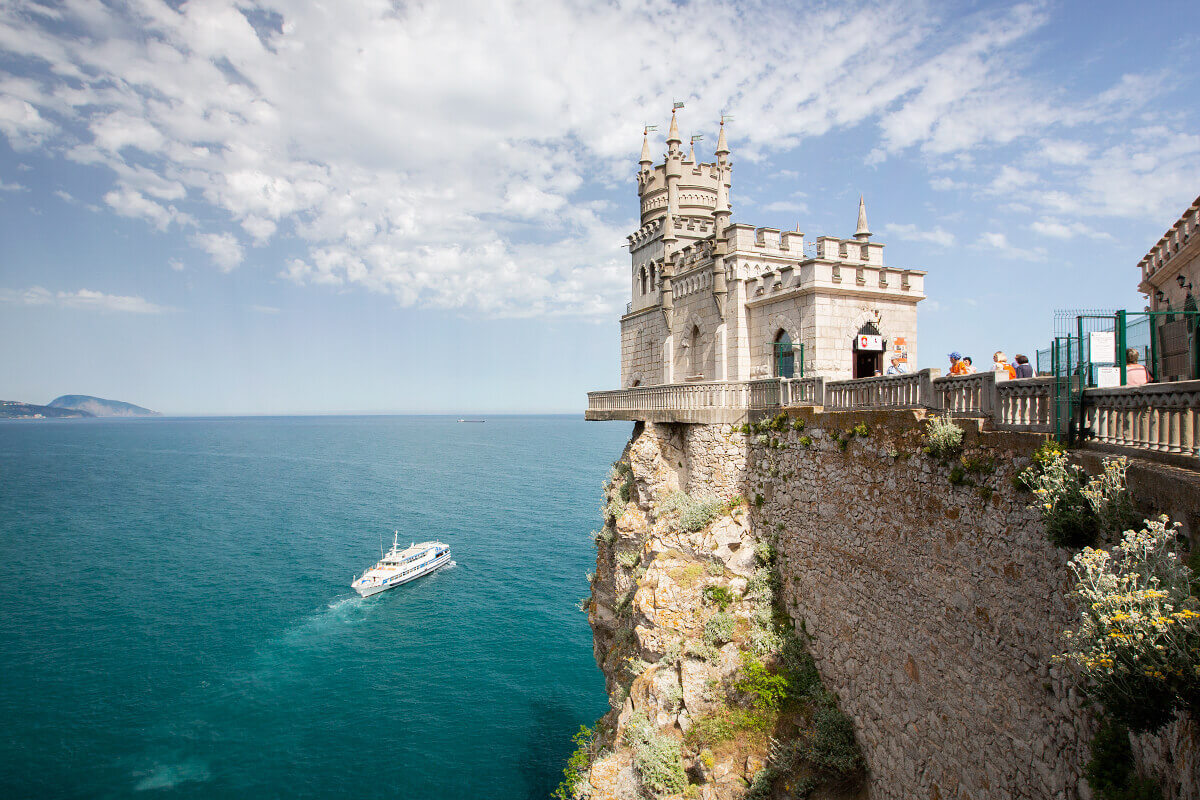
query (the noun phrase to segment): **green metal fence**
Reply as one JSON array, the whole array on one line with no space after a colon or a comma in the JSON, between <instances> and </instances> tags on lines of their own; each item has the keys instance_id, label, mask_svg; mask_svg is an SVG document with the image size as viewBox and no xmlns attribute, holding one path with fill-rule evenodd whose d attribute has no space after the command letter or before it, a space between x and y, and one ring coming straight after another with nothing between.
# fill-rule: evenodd
<instances>
[{"instance_id":1,"label":"green metal fence","mask_svg":"<svg viewBox=\"0 0 1200 800\"><path fill-rule=\"evenodd\" d=\"M1060 440L1073 443L1080 437L1083 391L1088 388L1128 385L1130 362L1145 365L1150 380L1156 382L1200 379L1200 312L1130 312L1123 310L1064 310L1055 313L1054 338L1050 347L1037 352L1037 372L1054 376L1055 431Z\"/></svg>"}]
</instances>

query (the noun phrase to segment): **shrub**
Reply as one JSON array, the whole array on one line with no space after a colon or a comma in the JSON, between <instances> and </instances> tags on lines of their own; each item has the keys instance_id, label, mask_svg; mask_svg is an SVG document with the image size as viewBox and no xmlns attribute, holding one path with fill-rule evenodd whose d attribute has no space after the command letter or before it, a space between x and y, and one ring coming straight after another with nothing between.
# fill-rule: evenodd
<instances>
[{"instance_id":1,"label":"shrub","mask_svg":"<svg viewBox=\"0 0 1200 800\"><path fill-rule=\"evenodd\" d=\"M741 653L743 677L735 683L735 688L741 692L754 695L754 704L757 708L774 710L780 708L788 696L788 681L786 677L769 671L760 659L749 653Z\"/></svg>"},{"instance_id":2,"label":"shrub","mask_svg":"<svg viewBox=\"0 0 1200 800\"><path fill-rule=\"evenodd\" d=\"M812 445L813 441L812 436L805 435L799 438L799 442L800 446L806 448Z\"/></svg>"},{"instance_id":3,"label":"shrub","mask_svg":"<svg viewBox=\"0 0 1200 800\"><path fill-rule=\"evenodd\" d=\"M723 576L725 572L725 567L720 561L707 561L704 566L706 573L710 576L716 577Z\"/></svg>"},{"instance_id":4,"label":"shrub","mask_svg":"<svg viewBox=\"0 0 1200 800\"><path fill-rule=\"evenodd\" d=\"M769 602L773 600L777 579L772 571L766 568L760 568L755 572L747 583L745 596L755 600Z\"/></svg>"},{"instance_id":5,"label":"shrub","mask_svg":"<svg viewBox=\"0 0 1200 800\"><path fill-rule=\"evenodd\" d=\"M967 477L965 469L959 464L955 464L951 469L948 476L948 481L951 486L961 486L971 483Z\"/></svg>"},{"instance_id":6,"label":"shrub","mask_svg":"<svg viewBox=\"0 0 1200 800\"><path fill-rule=\"evenodd\" d=\"M555 800L575 800L577 791L584 781L584 777L590 765L594 743L594 731L585 726L580 726L579 731L572 737L572 741L576 744L576 748L568 760L567 764L563 771L563 779L551 797Z\"/></svg>"},{"instance_id":7,"label":"shrub","mask_svg":"<svg viewBox=\"0 0 1200 800\"><path fill-rule=\"evenodd\" d=\"M653 796L681 793L687 787L687 781L682 762L680 740L657 732L642 712L638 712L628 721L625 732L625 741L633 749L635 771L643 788Z\"/></svg>"},{"instance_id":8,"label":"shrub","mask_svg":"<svg viewBox=\"0 0 1200 800\"><path fill-rule=\"evenodd\" d=\"M639 657L631 656L625 660L625 665L628 672L631 677L635 677L646 671L650 665L644 660Z\"/></svg>"},{"instance_id":9,"label":"shrub","mask_svg":"<svg viewBox=\"0 0 1200 800\"><path fill-rule=\"evenodd\" d=\"M640 550L624 550L616 553L615 558L619 565L627 569L633 568L641 561L641 554Z\"/></svg>"},{"instance_id":10,"label":"shrub","mask_svg":"<svg viewBox=\"0 0 1200 800\"><path fill-rule=\"evenodd\" d=\"M687 589L693 587L700 579L704 571L703 565L696 563L692 563L684 567L680 567L672 568L668 573L672 580L682 588Z\"/></svg>"},{"instance_id":11,"label":"shrub","mask_svg":"<svg viewBox=\"0 0 1200 800\"><path fill-rule=\"evenodd\" d=\"M860 422L851 429L848 433L853 436L861 438L869 437L870 433L870 427L864 422Z\"/></svg>"},{"instance_id":12,"label":"shrub","mask_svg":"<svg viewBox=\"0 0 1200 800\"><path fill-rule=\"evenodd\" d=\"M723 513L731 506L727 503L716 498L705 498L695 499L683 491L672 493L659 507L659 514L678 514L678 523L681 530L688 532L699 531Z\"/></svg>"},{"instance_id":13,"label":"shrub","mask_svg":"<svg viewBox=\"0 0 1200 800\"><path fill-rule=\"evenodd\" d=\"M948 413L942 417L935 417L928 420L926 428L926 441L925 452L934 458L945 459L957 454L962 449L963 435L963 429L955 424Z\"/></svg>"},{"instance_id":14,"label":"shrub","mask_svg":"<svg viewBox=\"0 0 1200 800\"><path fill-rule=\"evenodd\" d=\"M778 651L782 644L782 638L770 627L757 626L749 634L749 642L751 650L757 655L764 656Z\"/></svg>"},{"instance_id":15,"label":"shrub","mask_svg":"<svg viewBox=\"0 0 1200 800\"><path fill-rule=\"evenodd\" d=\"M732 594L728 588L723 586L709 586L704 589L703 596L710 603L717 606L723 612L731 605L734 599Z\"/></svg>"},{"instance_id":16,"label":"shrub","mask_svg":"<svg viewBox=\"0 0 1200 800\"><path fill-rule=\"evenodd\" d=\"M1124 457L1105 458L1101 475L1089 478L1079 466L1070 464L1065 451L1047 449L1041 456L1035 455L1035 464L1022 472L1022 479L1039 499L1033 507L1042 514L1050 541L1060 546L1077 547L1093 544L1102 530L1117 534L1125 527L1136 523L1131 499L1125 487L1125 475L1128 463Z\"/></svg>"},{"instance_id":17,"label":"shrub","mask_svg":"<svg viewBox=\"0 0 1200 800\"><path fill-rule=\"evenodd\" d=\"M993 458L983 456L969 457L964 456L961 460L961 464L966 471L973 474L982 475L991 474L995 472L995 462Z\"/></svg>"},{"instance_id":18,"label":"shrub","mask_svg":"<svg viewBox=\"0 0 1200 800\"><path fill-rule=\"evenodd\" d=\"M811 729L804 738L803 753L812 766L823 772L835 775L845 775L858 768L862 760L861 754L855 739L853 725L850 719L834 705L831 698L827 696L826 700L820 703L813 714Z\"/></svg>"},{"instance_id":19,"label":"shrub","mask_svg":"<svg viewBox=\"0 0 1200 800\"><path fill-rule=\"evenodd\" d=\"M838 438L837 443L838 447L840 451L845 452L848 448L849 442L852 436L843 436Z\"/></svg>"},{"instance_id":20,"label":"shrub","mask_svg":"<svg viewBox=\"0 0 1200 800\"><path fill-rule=\"evenodd\" d=\"M1143 530L1126 532L1121 542L1110 551L1086 548L1072 559L1070 566L1077 579L1074 591L1082 617L1077 630L1065 632L1070 648L1061 658L1075 665L1090 685L1089 692L1098 699L1113 718L1134 731L1154 731L1165 725L1179 708L1200 717L1200 601L1191 592L1191 571L1173 550L1179 525L1169 526L1166 515L1156 520L1147 520Z\"/></svg>"},{"instance_id":21,"label":"shrub","mask_svg":"<svg viewBox=\"0 0 1200 800\"><path fill-rule=\"evenodd\" d=\"M613 497L609 502L602 510L606 519L616 520L620 518L624 513L627 503L621 500L617 497Z\"/></svg>"},{"instance_id":22,"label":"shrub","mask_svg":"<svg viewBox=\"0 0 1200 800\"><path fill-rule=\"evenodd\" d=\"M729 641L732 637L734 626L734 618L721 610L711 615L704 625L703 637L704 643L710 646L717 646Z\"/></svg>"},{"instance_id":23,"label":"shrub","mask_svg":"<svg viewBox=\"0 0 1200 800\"><path fill-rule=\"evenodd\" d=\"M1101 726L1092 742L1090 758L1085 768L1085 777L1098 800L1161 800L1163 793L1156 782L1137 776L1127 727L1107 719Z\"/></svg>"},{"instance_id":24,"label":"shrub","mask_svg":"<svg viewBox=\"0 0 1200 800\"><path fill-rule=\"evenodd\" d=\"M823 688L820 676L812 656L808 651L800 637L793 632L789 632L783 639L779 655L781 665L788 678L790 695L796 698L816 698L823 694Z\"/></svg>"},{"instance_id":25,"label":"shrub","mask_svg":"<svg viewBox=\"0 0 1200 800\"><path fill-rule=\"evenodd\" d=\"M776 555L775 549L771 543L767 542L759 542L755 547L755 555L758 562L764 565L769 565L774 563Z\"/></svg>"},{"instance_id":26,"label":"shrub","mask_svg":"<svg viewBox=\"0 0 1200 800\"><path fill-rule=\"evenodd\" d=\"M805 429L806 423L804 419L798 417L793 420L792 425L792 429L795 431L801 431Z\"/></svg>"},{"instance_id":27,"label":"shrub","mask_svg":"<svg viewBox=\"0 0 1200 800\"><path fill-rule=\"evenodd\" d=\"M757 492L754 499L754 504L756 508L761 508L764 503L765 499L763 495Z\"/></svg>"},{"instance_id":28,"label":"shrub","mask_svg":"<svg viewBox=\"0 0 1200 800\"><path fill-rule=\"evenodd\" d=\"M592 535L593 539L598 543L602 543L607 544L612 542L615 537L615 531L606 525L598 531L594 531Z\"/></svg>"}]
</instances>

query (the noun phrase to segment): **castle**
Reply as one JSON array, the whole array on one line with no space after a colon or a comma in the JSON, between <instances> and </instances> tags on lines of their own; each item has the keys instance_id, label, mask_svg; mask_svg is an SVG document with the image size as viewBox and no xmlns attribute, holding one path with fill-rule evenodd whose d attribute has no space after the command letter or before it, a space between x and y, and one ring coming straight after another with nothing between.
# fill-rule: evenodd
<instances>
[{"instance_id":1,"label":"castle","mask_svg":"<svg viewBox=\"0 0 1200 800\"><path fill-rule=\"evenodd\" d=\"M818 375L835 379L872 376L884 372L894 356L910 370L916 365L917 303L923 299L923 271L885 267L882 243L872 242L861 197L856 234L849 239L822 236L807 244L803 233L730 222L731 165L723 120L712 164L697 161L694 145L686 156L673 110L664 163L654 166L646 130L637 174L641 227L629 237L632 300L621 320L621 387L705 381L740 381L774 376L795 377Z\"/></svg>"}]
</instances>

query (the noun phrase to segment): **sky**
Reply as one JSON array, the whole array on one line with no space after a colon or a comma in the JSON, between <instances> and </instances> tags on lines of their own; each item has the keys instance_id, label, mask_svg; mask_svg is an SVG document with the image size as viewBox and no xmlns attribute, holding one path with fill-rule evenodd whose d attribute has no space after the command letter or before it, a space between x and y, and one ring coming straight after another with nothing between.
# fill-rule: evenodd
<instances>
[{"instance_id":1,"label":"sky","mask_svg":"<svg viewBox=\"0 0 1200 800\"><path fill-rule=\"evenodd\" d=\"M720 114L730 114L733 221L846 238L854 232L860 193L888 265L929 270L919 316L919 366L941 367L951 348L986 362L995 349L1031 354L1048 344L1055 308L1143 308L1137 263L1200 192L1200 6L1194 2L869 3L585 2L378 2L9 0L0 8L0 399L44 403L61 394L89 394L132 402L170 414L270 414L360 412L581 412L589 390L619 386L619 320L629 293L627 235L637 229L636 173L643 125L658 124L655 153L676 99L682 135L701 134L697 155L710 160Z\"/></svg>"}]
</instances>

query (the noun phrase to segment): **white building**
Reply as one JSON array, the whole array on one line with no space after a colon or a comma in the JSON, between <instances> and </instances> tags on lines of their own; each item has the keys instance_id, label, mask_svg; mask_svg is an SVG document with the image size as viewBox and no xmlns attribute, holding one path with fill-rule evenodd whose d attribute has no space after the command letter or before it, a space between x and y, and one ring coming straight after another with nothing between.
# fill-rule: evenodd
<instances>
[{"instance_id":1,"label":"white building","mask_svg":"<svg viewBox=\"0 0 1200 800\"><path fill-rule=\"evenodd\" d=\"M823 236L807 243L803 234L730 222L731 163L723 123L712 163L699 163L693 151L685 155L673 111L664 164L654 165L647 136L644 140L638 175L641 227L630 236L632 301L621 321L622 386L749 379L772 376L820 375L833 379L872 376L886 369L894 353L915 370L917 347L917 303L922 300L924 271L885 267L882 244L872 241L861 197L856 234L848 239Z\"/></svg>"}]
</instances>

